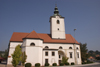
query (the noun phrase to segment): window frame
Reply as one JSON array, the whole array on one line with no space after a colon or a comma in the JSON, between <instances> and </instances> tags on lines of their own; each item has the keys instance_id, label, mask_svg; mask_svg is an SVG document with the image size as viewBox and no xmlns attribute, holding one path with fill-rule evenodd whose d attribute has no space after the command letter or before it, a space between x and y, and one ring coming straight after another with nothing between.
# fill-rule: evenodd
<instances>
[{"instance_id":1,"label":"window frame","mask_svg":"<svg viewBox=\"0 0 100 67\"><path fill-rule=\"evenodd\" d=\"M48 52L46 50L45 55L46 56L48 56Z\"/></svg>"},{"instance_id":2,"label":"window frame","mask_svg":"<svg viewBox=\"0 0 100 67\"><path fill-rule=\"evenodd\" d=\"M79 52L77 52L77 58L79 58Z\"/></svg>"},{"instance_id":3,"label":"window frame","mask_svg":"<svg viewBox=\"0 0 100 67\"><path fill-rule=\"evenodd\" d=\"M61 47L60 45L59 49L63 49L62 45Z\"/></svg>"},{"instance_id":4,"label":"window frame","mask_svg":"<svg viewBox=\"0 0 100 67\"><path fill-rule=\"evenodd\" d=\"M60 24L60 21L59 20L55 21L58 23L56 24Z\"/></svg>"},{"instance_id":5,"label":"window frame","mask_svg":"<svg viewBox=\"0 0 100 67\"><path fill-rule=\"evenodd\" d=\"M71 52L69 52L70 58L73 58L73 53Z\"/></svg>"},{"instance_id":6,"label":"window frame","mask_svg":"<svg viewBox=\"0 0 100 67\"><path fill-rule=\"evenodd\" d=\"M46 63L48 63L48 59L46 57L45 62Z\"/></svg>"},{"instance_id":7,"label":"window frame","mask_svg":"<svg viewBox=\"0 0 100 67\"><path fill-rule=\"evenodd\" d=\"M69 49L72 49L72 47L69 47Z\"/></svg>"},{"instance_id":8,"label":"window frame","mask_svg":"<svg viewBox=\"0 0 100 67\"><path fill-rule=\"evenodd\" d=\"M31 46L35 46L35 43L32 42L30 45Z\"/></svg>"},{"instance_id":9,"label":"window frame","mask_svg":"<svg viewBox=\"0 0 100 67\"><path fill-rule=\"evenodd\" d=\"M55 52L52 52L52 56L55 56Z\"/></svg>"},{"instance_id":10,"label":"window frame","mask_svg":"<svg viewBox=\"0 0 100 67\"><path fill-rule=\"evenodd\" d=\"M50 47L46 46L45 45L45 49L48 49Z\"/></svg>"}]
</instances>

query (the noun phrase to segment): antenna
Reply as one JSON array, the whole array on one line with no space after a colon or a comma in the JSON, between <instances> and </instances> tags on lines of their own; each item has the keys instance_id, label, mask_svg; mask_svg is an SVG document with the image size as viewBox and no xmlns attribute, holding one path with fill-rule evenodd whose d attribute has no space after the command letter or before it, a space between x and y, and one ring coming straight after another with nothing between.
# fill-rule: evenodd
<instances>
[{"instance_id":1,"label":"antenna","mask_svg":"<svg viewBox=\"0 0 100 67\"><path fill-rule=\"evenodd\" d=\"M57 7L57 2L55 2L55 7Z\"/></svg>"}]
</instances>

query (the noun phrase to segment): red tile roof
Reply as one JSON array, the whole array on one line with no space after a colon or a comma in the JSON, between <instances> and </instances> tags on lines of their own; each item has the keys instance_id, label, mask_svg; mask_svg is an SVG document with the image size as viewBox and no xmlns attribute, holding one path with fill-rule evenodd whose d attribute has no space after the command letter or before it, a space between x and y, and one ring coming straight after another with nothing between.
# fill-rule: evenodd
<instances>
[{"instance_id":1,"label":"red tile roof","mask_svg":"<svg viewBox=\"0 0 100 67\"><path fill-rule=\"evenodd\" d=\"M70 34L66 34L66 39L52 39L50 34L47 34L37 33L34 31L30 32L32 33L24 33L14 32L10 40L11 41L13 41L18 42L16 41L21 42L23 41L23 38L36 38L43 39L43 42L46 43L75 43L75 40ZM79 43L76 41L76 42L78 45Z\"/></svg>"}]
</instances>

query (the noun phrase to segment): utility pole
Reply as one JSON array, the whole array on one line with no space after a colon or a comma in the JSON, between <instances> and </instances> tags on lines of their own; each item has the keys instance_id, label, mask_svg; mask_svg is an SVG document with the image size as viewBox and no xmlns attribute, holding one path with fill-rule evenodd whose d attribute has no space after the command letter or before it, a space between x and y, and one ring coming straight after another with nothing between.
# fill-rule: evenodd
<instances>
[{"instance_id":1,"label":"utility pole","mask_svg":"<svg viewBox=\"0 0 100 67\"><path fill-rule=\"evenodd\" d=\"M76 45L76 41L75 39L74 48L74 52L75 64L79 64L77 62L77 54ZM76 29L74 29L74 39L75 37L75 33Z\"/></svg>"}]
</instances>

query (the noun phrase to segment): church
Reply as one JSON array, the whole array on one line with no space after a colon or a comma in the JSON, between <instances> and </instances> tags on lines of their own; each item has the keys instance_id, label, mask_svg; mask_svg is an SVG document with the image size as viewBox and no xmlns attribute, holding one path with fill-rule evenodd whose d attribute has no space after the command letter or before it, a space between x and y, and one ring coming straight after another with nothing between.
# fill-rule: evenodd
<instances>
[{"instance_id":1,"label":"church","mask_svg":"<svg viewBox=\"0 0 100 67\"><path fill-rule=\"evenodd\" d=\"M25 51L27 56L26 63L31 63L33 67L36 63L40 63L43 67L45 63L49 63L51 66L53 63L57 63L58 66L61 62L63 56L65 56L70 59L68 59L69 64L73 63L77 64L81 64L81 58L80 45L79 45L80 43L76 41L74 37L70 34L65 34L65 30L64 17L62 17L59 13L57 6L56 6L54 10L54 15L50 17L50 34L42 33L38 33L33 30L33 31L29 33L15 32L12 34L9 44L9 50L7 63L8 65L12 65L12 58L11 53L12 55L14 51L16 46L20 44L22 49L22 53L23 52Z\"/></svg>"}]
</instances>

